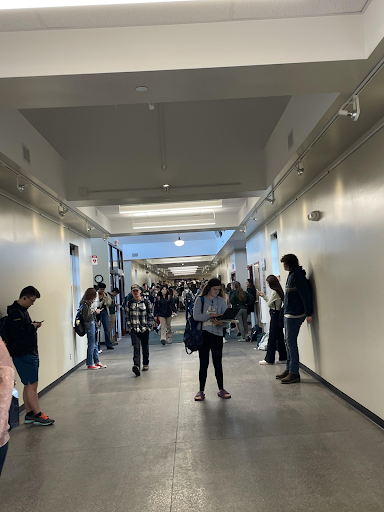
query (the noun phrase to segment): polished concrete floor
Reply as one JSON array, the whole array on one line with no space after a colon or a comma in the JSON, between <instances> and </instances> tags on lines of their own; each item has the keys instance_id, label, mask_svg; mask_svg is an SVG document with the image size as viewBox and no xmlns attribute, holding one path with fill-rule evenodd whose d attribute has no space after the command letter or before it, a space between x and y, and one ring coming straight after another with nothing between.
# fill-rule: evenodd
<instances>
[{"instance_id":1,"label":"polished concrete floor","mask_svg":"<svg viewBox=\"0 0 384 512\"><path fill-rule=\"evenodd\" d=\"M225 386L232 394L232 399L224 401L217 397L213 370L210 366L205 402L197 403L192 399L198 388L198 356L187 356L182 344L151 346L150 370L136 378L132 372L131 347L128 339L122 340L114 352L103 352L102 360L109 368L92 372L81 368L42 398L42 410L56 419L55 425L50 427L23 425L12 432L10 447L0 484L0 510L16 512L80 512L97 511L120 512L234 512L298 512L382 512L384 508L384 432L307 375L302 374L302 383L285 386L274 378L281 366L261 366L257 363L266 354L253 349L254 345L232 341L224 345L224 366Z\"/></svg>"}]
</instances>

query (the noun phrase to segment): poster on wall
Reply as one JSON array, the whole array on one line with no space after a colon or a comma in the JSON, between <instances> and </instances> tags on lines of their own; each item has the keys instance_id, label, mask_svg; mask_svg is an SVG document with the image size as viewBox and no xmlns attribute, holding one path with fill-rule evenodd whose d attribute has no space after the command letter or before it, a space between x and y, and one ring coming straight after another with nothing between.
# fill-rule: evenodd
<instances>
[{"instance_id":1,"label":"poster on wall","mask_svg":"<svg viewBox=\"0 0 384 512\"><path fill-rule=\"evenodd\" d=\"M92 265L98 265L97 255L92 255Z\"/></svg>"}]
</instances>

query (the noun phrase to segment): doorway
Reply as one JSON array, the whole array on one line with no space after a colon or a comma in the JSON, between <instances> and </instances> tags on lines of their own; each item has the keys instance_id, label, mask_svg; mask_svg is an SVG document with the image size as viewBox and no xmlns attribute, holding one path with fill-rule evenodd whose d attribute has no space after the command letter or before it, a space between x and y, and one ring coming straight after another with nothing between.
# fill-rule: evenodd
<instances>
[{"instance_id":1,"label":"doorway","mask_svg":"<svg viewBox=\"0 0 384 512\"><path fill-rule=\"evenodd\" d=\"M71 284L72 309L71 314L71 321L73 328L73 349L70 356L71 358L73 353L74 365L78 364L77 363L77 351L76 344L77 340L76 335L74 328L74 324L77 312L81 298L80 279L79 258L79 254L78 247L70 243L70 262Z\"/></svg>"}]
</instances>

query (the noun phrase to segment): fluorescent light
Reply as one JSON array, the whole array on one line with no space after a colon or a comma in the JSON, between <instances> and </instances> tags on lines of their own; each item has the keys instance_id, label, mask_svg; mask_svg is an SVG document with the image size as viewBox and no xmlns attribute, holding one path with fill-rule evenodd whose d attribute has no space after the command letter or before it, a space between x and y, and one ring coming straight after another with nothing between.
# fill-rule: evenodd
<instances>
[{"instance_id":1,"label":"fluorescent light","mask_svg":"<svg viewBox=\"0 0 384 512\"><path fill-rule=\"evenodd\" d=\"M19 9L47 8L64 7L90 6L109 5L121 5L136 4L170 2L192 1L194 0L0 0L0 10Z\"/></svg>"},{"instance_id":2,"label":"fluorescent light","mask_svg":"<svg viewBox=\"0 0 384 512\"><path fill-rule=\"evenodd\" d=\"M216 222L208 222L206 223L195 223L189 224L169 225L151 226L147 226L133 227L134 230L149 229L169 228L188 227L196 226L211 225L216 225Z\"/></svg>"},{"instance_id":3,"label":"fluorescent light","mask_svg":"<svg viewBox=\"0 0 384 512\"><path fill-rule=\"evenodd\" d=\"M213 210L223 208L222 200L212 200L208 201L202 200L204 201L189 201L169 203L158 203L135 205L119 205L119 213L133 215L137 214L141 215L145 214L146 215L153 213L176 212L190 212L204 210Z\"/></svg>"},{"instance_id":4,"label":"fluorescent light","mask_svg":"<svg viewBox=\"0 0 384 512\"><path fill-rule=\"evenodd\" d=\"M192 213L202 211L213 210L217 208L222 208L222 206L215 207L198 207L188 208L168 209L152 210L136 212L119 212L126 214L131 214L135 217L142 217L154 215L158 216L162 214L169 215L175 215Z\"/></svg>"},{"instance_id":5,"label":"fluorescent light","mask_svg":"<svg viewBox=\"0 0 384 512\"><path fill-rule=\"evenodd\" d=\"M179 258L171 259L173 258L167 259L163 259L160 261L164 264L181 263L189 263L200 262L202 258L200 257L192 258L194 257L189 258L188 257L184 258Z\"/></svg>"}]
</instances>

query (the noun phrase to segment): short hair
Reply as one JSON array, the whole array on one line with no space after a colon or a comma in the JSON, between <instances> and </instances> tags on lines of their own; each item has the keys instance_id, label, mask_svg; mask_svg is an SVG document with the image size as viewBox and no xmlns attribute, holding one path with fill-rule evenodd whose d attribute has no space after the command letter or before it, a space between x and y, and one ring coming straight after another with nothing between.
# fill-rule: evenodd
<instances>
[{"instance_id":1,"label":"short hair","mask_svg":"<svg viewBox=\"0 0 384 512\"><path fill-rule=\"evenodd\" d=\"M114 292L119 293L120 291L120 289L116 287L114 287L111 291L113 294Z\"/></svg>"},{"instance_id":2,"label":"short hair","mask_svg":"<svg viewBox=\"0 0 384 512\"><path fill-rule=\"evenodd\" d=\"M99 289L105 289L106 288L106 284L104 283L99 283L99 286L98 284Z\"/></svg>"},{"instance_id":3,"label":"short hair","mask_svg":"<svg viewBox=\"0 0 384 512\"><path fill-rule=\"evenodd\" d=\"M28 286L21 290L19 298L20 299L25 296L29 298L35 296L36 298L40 298L40 294L38 290L34 287L32 286Z\"/></svg>"},{"instance_id":4,"label":"short hair","mask_svg":"<svg viewBox=\"0 0 384 512\"><path fill-rule=\"evenodd\" d=\"M283 256L280 261L283 263L287 263L286 264L290 270L298 266L299 264L299 262L297 256L293 254L287 254Z\"/></svg>"}]
</instances>

